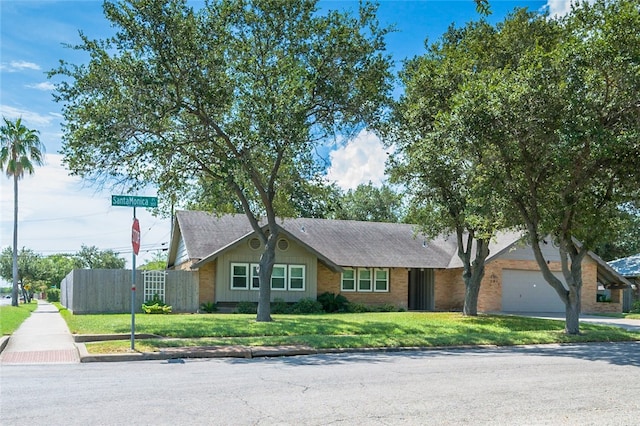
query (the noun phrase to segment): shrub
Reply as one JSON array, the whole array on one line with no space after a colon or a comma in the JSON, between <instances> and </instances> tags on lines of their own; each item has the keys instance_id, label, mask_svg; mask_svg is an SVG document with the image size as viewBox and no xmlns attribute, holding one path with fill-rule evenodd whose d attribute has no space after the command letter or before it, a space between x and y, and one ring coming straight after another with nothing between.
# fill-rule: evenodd
<instances>
[{"instance_id":1,"label":"shrub","mask_svg":"<svg viewBox=\"0 0 640 426\"><path fill-rule=\"evenodd\" d=\"M630 313L640 313L640 300L638 300L634 302L630 310Z\"/></svg>"},{"instance_id":2,"label":"shrub","mask_svg":"<svg viewBox=\"0 0 640 426\"><path fill-rule=\"evenodd\" d=\"M397 306L390 303L386 303L378 306L376 306L372 309L376 312L397 312L400 310Z\"/></svg>"},{"instance_id":3,"label":"shrub","mask_svg":"<svg viewBox=\"0 0 640 426\"><path fill-rule=\"evenodd\" d=\"M352 313L362 313L371 312L371 308L368 306L362 303L349 303L347 308L347 312Z\"/></svg>"},{"instance_id":4,"label":"shrub","mask_svg":"<svg viewBox=\"0 0 640 426\"><path fill-rule=\"evenodd\" d=\"M151 299L142 304L142 311L146 314L167 314L172 312L172 307L163 302L157 294Z\"/></svg>"},{"instance_id":5,"label":"shrub","mask_svg":"<svg viewBox=\"0 0 640 426\"><path fill-rule=\"evenodd\" d=\"M275 298L273 302L271 304L271 313L274 314L285 314L290 313L291 309L291 306L281 298Z\"/></svg>"},{"instance_id":6,"label":"shrub","mask_svg":"<svg viewBox=\"0 0 640 426\"><path fill-rule=\"evenodd\" d=\"M215 303L211 302L203 302L200 307L200 311L207 313L213 313L217 311L218 309Z\"/></svg>"},{"instance_id":7,"label":"shrub","mask_svg":"<svg viewBox=\"0 0 640 426\"><path fill-rule=\"evenodd\" d=\"M257 312L257 303L251 302L239 302L237 306L236 307L235 313L244 314L256 314Z\"/></svg>"},{"instance_id":8,"label":"shrub","mask_svg":"<svg viewBox=\"0 0 640 426\"><path fill-rule=\"evenodd\" d=\"M57 288L49 288L46 293L46 297L48 302L59 302L60 300L61 290Z\"/></svg>"},{"instance_id":9,"label":"shrub","mask_svg":"<svg viewBox=\"0 0 640 426\"><path fill-rule=\"evenodd\" d=\"M172 312L172 306L164 304L154 303L156 304L142 304L142 311L146 314L168 314Z\"/></svg>"},{"instance_id":10,"label":"shrub","mask_svg":"<svg viewBox=\"0 0 640 426\"><path fill-rule=\"evenodd\" d=\"M337 295L329 292L326 292L318 296L317 301L322 305L322 309L327 313L340 312L344 312L348 311L349 302L346 297L340 294Z\"/></svg>"},{"instance_id":11,"label":"shrub","mask_svg":"<svg viewBox=\"0 0 640 426\"><path fill-rule=\"evenodd\" d=\"M309 298L303 298L297 302L291 307L289 312L293 314L315 314L324 312L322 304L316 300Z\"/></svg>"}]
</instances>

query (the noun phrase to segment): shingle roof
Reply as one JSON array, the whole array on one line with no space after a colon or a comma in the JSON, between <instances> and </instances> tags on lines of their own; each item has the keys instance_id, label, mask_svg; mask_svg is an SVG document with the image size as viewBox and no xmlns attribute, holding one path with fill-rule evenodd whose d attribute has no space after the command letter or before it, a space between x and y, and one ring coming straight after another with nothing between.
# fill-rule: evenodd
<instances>
[{"instance_id":1,"label":"shingle roof","mask_svg":"<svg viewBox=\"0 0 640 426\"><path fill-rule=\"evenodd\" d=\"M202 259L226 246L230 243L252 232L252 228L246 216L238 214L234 215L226 215L218 216L200 211L178 211L176 214L176 220L188 254L189 259Z\"/></svg>"},{"instance_id":2,"label":"shingle roof","mask_svg":"<svg viewBox=\"0 0 640 426\"><path fill-rule=\"evenodd\" d=\"M457 244L454 236L429 239L416 232L415 225L406 224L299 218L281 220L280 225L284 233L289 235L332 264L344 267L395 267L418 268L450 268L463 266L457 255ZM254 232L244 214L218 216L198 211L178 211L175 216L186 247L189 258L199 260L216 257L217 253L248 237ZM500 233L490 247L492 256L496 255L520 239L520 233Z\"/></svg>"},{"instance_id":3,"label":"shingle roof","mask_svg":"<svg viewBox=\"0 0 640 426\"><path fill-rule=\"evenodd\" d=\"M628 257L615 260L608 263L613 269L621 275L627 277L640 277L640 253Z\"/></svg>"}]
</instances>

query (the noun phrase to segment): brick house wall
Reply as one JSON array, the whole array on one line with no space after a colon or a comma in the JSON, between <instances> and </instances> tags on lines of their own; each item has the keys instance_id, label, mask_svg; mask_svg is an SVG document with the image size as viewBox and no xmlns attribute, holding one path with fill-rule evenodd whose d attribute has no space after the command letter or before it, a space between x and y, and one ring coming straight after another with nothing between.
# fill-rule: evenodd
<instances>
[{"instance_id":1,"label":"brick house wall","mask_svg":"<svg viewBox=\"0 0 640 426\"><path fill-rule=\"evenodd\" d=\"M408 295L408 270L405 268L389 268L389 292L341 292L340 288L341 282L341 273L334 272L319 262L318 265L318 295L328 292L345 296L350 302L367 304L368 305L377 305L390 304L407 309Z\"/></svg>"},{"instance_id":2,"label":"brick house wall","mask_svg":"<svg viewBox=\"0 0 640 426\"><path fill-rule=\"evenodd\" d=\"M461 311L463 307L465 290L461 268L455 269L438 269L434 271L435 291L435 311Z\"/></svg>"},{"instance_id":3,"label":"brick house wall","mask_svg":"<svg viewBox=\"0 0 640 426\"><path fill-rule=\"evenodd\" d=\"M213 303L216 301L215 296L215 285L216 269L217 261L205 263L199 270L200 283L199 290L199 303Z\"/></svg>"}]
</instances>

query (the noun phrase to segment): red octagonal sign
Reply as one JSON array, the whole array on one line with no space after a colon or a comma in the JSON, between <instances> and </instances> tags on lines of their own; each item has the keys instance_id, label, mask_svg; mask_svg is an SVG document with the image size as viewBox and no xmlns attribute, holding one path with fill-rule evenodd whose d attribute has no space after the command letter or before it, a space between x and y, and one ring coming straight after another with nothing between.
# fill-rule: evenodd
<instances>
[{"instance_id":1,"label":"red octagonal sign","mask_svg":"<svg viewBox=\"0 0 640 426\"><path fill-rule=\"evenodd\" d=\"M132 227L132 243L133 251L135 255L138 255L140 247L140 229L139 222L137 218L135 218Z\"/></svg>"}]
</instances>

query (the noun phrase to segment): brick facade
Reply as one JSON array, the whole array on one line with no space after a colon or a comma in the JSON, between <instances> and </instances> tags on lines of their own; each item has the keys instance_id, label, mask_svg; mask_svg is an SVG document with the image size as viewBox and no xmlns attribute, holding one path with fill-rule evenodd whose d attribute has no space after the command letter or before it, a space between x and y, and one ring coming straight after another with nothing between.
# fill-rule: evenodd
<instances>
[{"instance_id":1,"label":"brick facade","mask_svg":"<svg viewBox=\"0 0 640 426\"><path fill-rule=\"evenodd\" d=\"M407 309L408 305L408 270L405 268L390 268L389 279L389 292L341 292L341 273L337 273L332 271L324 265L320 263L318 265L318 295L328 292L345 296L350 302L367 304L368 305L376 305L391 304L395 306Z\"/></svg>"},{"instance_id":2,"label":"brick facade","mask_svg":"<svg viewBox=\"0 0 640 426\"><path fill-rule=\"evenodd\" d=\"M351 302L373 305L390 304L407 309L408 305L408 282L409 272L407 268L390 268L389 292L340 292L341 274L332 271L319 261L317 267L317 295L327 292L338 294L342 293ZM535 271L539 270L537 263L532 260L496 259L487 264L478 299L478 312L502 312L502 270L507 269L512 270ZM461 268L455 269L438 269L434 271L435 311L462 311L465 291ZM611 290L611 302L597 302L597 264L588 257L583 264L582 313L609 313L622 311L622 290ZM200 286L199 291L199 303L215 302L215 292L216 262L209 262L201 267L199 271ZM552 272L562 271L560 262L550 262L549 266ZM190 264L183 264L175 269L189 269Z\"/></svg>"},{"instance_id":3,"label":"brick facade","mask_svg":"<svg viewBox=\"0 0 640 426\"><path fill-rule=\"evenodd\" d=\"M200 281L199 292L199 304L212 302L213 303L216 301L215 296L215 288L216 266L217 262L209 262L202 266L199 270L199 277Z\"/></svg>"}]
</instances>

